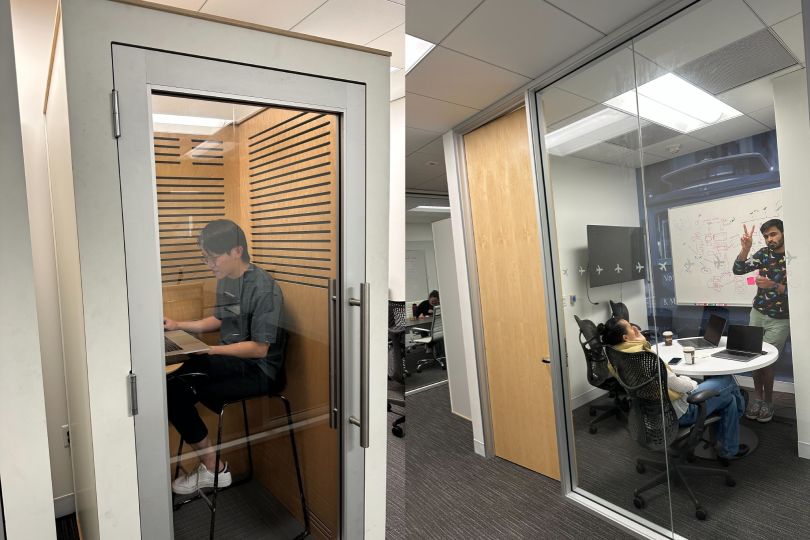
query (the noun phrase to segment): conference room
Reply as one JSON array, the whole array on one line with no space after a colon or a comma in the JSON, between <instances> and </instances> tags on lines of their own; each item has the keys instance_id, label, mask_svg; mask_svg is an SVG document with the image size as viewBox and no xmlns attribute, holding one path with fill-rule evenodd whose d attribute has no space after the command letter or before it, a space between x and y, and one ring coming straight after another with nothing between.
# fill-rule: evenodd
<instances>
[{"instance_id":1,"label":"conference room","mask_svg":"<svg viewBox=\"0 0 810 540\"><path fill-rule=\"evenodd\" d=\"M810 483L810 371L800 359L808 316L799 261L808 247L798 231L807 230L805 164L808 139L806 77L800 3L710 0L692 6L537 93L536 128L542 142L542 163L541 218L552 233L544 256L557 292L559 330L550 342L563 358L564 399L571 490L664 535L727 537L800 536L807 528L803 491ZM610 336L610 318L638 325ZM688 377L699 390L673 392Z\"/></svg>"}]
</instances>

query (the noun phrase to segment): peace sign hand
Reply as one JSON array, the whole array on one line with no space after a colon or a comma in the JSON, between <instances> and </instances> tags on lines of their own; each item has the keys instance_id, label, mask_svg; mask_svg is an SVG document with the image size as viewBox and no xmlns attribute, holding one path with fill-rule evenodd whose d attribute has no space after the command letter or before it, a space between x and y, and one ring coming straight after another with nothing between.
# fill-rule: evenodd
<instances>
[{"instance_id":1,"label":"peace sign hand","mask_svg":"<svg viewBox=\"0 0 810 540\"><path fill-rule=\"evenodd\" d=\"M741 254L745 254L746 258L748 253L752 247L753 237L755 230L755 226L751 226L750 231L744 223L743 225L744 233L741 237L741 247L742 249Z\"/></svg>"}]
</instances>

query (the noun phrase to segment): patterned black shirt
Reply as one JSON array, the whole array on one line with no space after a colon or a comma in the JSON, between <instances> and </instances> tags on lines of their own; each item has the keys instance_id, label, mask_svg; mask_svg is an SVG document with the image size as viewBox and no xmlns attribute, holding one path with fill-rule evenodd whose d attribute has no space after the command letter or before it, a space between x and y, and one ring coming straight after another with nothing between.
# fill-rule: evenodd
<instances>
[{"instance_id":1,"label":"patterned black shirt","mask_svg":"<svg viewBox=\"0 0 810 540\"><path fill-rule=\"evenodd\" d=\"M783 294L778 293L777 288L765 289L759 287L753 301L753 307L765 315L777 319L785 319L789 318L787 282L786 271L786 261L784 253L776 253L767 248L762 248L751 257L744 261L735 260L732 272L736 275L742 275L759 269L760 274L779 284L785 285L785 290Z\"/></svg>"}]
</instances>

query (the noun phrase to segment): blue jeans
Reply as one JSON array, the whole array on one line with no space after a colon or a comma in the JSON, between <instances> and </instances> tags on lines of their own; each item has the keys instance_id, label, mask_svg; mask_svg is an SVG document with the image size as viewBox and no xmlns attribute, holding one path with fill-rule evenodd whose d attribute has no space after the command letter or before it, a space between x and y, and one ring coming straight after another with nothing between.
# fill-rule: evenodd
<instances>
[{"instance_id":1,"label":"blue jeans","mask_svg":"<svg viewBox=\"0 0 810 540\"><path fill-rule=\"evenodd\" d=\"M707 389L720 391L719 395L706 400L707 416L718 411L720 415L720 421L715 424L715 432L717 441L721 443L720 457L732 457L739 451L739 421L744 412L745 406L744 399L736 382L732 375L723 375L705 379L692 393ZM699 409L697 404L690 404L688 410L678 421L681 426L689 426L694 424L697 420Z\"/></svg>"}]
</instances>

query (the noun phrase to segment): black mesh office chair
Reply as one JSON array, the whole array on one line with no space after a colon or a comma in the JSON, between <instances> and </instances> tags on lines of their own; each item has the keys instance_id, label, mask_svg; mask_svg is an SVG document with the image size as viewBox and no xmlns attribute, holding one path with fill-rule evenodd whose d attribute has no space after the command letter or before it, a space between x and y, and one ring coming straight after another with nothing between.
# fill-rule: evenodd
<instances>
[{"instance_id":1,"label":"black mesh office chair","mask_svg":"<svg viewBox=\"0 0 810 540\"><path fill-rule=\"evenodd\" d=\"M607 358L604 353L604 347L601 342L596 326L593 322L587 319L581 319L575 315L574 317L579 327L579 341L584 353L587 366L587 376L589 383L593 386L607 391L609 396L613 399L613 403L604 405L597 404L589 406L589 414L594 417L589 423L589 433L594 434L598 432L596 424L614 416L620 420L625 420L625 413L628 409L627 395L623 388L609 372Z\"/></svg>"},{"instance_id":2,"label":"black mesh office chair","mask_svg":"<svg viewBox=\"0 0 810 540\"><path fill-rule=\"evenodd\" d=\"M389 372L392 372L392 377L389 377L388 388L387 411L392 412L397 416L390 426L393 435L400 438L405 434L402 424L406 423L405 402L405 389L404 378L407 374L405 367L405 346L403 342L408 330L405 326L405 301L389 301L388 308L389 348ZM398 408L402 412L396 412L392 407ZM401 368L401 374L397 372L397 368Z\"/></svg>"},{"instance_id":3,"label":"black mesh office chair","mask_svg":"<svg viewBox=\"0 0 810 540\"><path fill-rule=\"evenodd\" d=\"M248 458L248 471L240 478L233 481L230 487L234 487L245 483L251 480L253 475L253 463L246 400L269 397L280 400L284 406L291 448L295 469L301 507L304 523L304 530L295 537L296 540L306 538L309 534L310 522L309 513L305 496L299 456L295 439L295 433L290 403L288 399L282 392L286 384L286 377L284 369L284 358L287 342L287 332L279 327L276 349L282 360L279 380L277 386L267 394L246 397L235 401L224 402L219 410L214 410L218 415L217 433L214 471L218 471L220 466L222 437L225 410L229 405L241 404L243 414L246 446ZM213 490L207 495L200 490L193 497L174 502L175 510L198 498L202 498L209 508L211 515L209 534L209 539L214 540L217 505L217 496L221 489L218 485L218 474L215 473ZM178 376L193 387L196 380L207 375L203 373L187 373ZM174 479L179 476L181 468L181 457L184 442L181 436L177 453L178 459L175 470Z\"/></svg>"},{"instance_id":4,"label":"black mesh office chair","mask_svg":"<svg viewBox=\"0 0 810 540\"><path fill-rule=\"evenodd\" d=\"M440 306L433 307L433 318L430 330L415 328L412 330L420 332L427 332L428 336L414 340L415 344L423 345L430 348L432 353L432 358L424 359L420 360L417 364L416 370L419 374L423 367L432 363L438 363L442 369L446 369L446 358L444 353L443 327Z\"/></svg>"},{"instance_id":5,"label":"black mesh office chair","mask_svg":"<svg viewBox=\"0 0 810 540\"><path fill-rule=\"evenodd\" d=\"M687 402L698 405L699 412L696 424L680 428L677 415L668 396L667 389L666 365L653 352L624 353L607 346L605 350L616 374L616 378L626 390L630 398L630 411L628 419L628 427L632 438L640 445L651 450L667 453L667 461L657 461L641 458L636 460L636 470L642 474L650 467L660 472L648 482L634 491L634 505L641 510L647 505L642 493L667 482L669 476L685 487L695 507L695 516L700 520L705 520L707 515L688 483L686 475L722 476L727 486L733 487L735 482L727 469L695 465L690 463L694 458L694 450L700 441L705 427L719 419L718 414L707 417L705 400L720 394L715 390L704 390L690 394Z\"/></svg>"},{"instance_id":6,"label":"black mesh office chair","mask_svg":"<svg viewBox=\"0 0 810 540\"><path fill-rule=\"evenodd\" d=\"M655 334L649 330L643 330L635 323L631 321L628 308L626 306L623 302L613 302L611 299L609 302L611 310L611 316L614 318L622 319L627 321L637 328L638 328L642 335L649 341L651 337Z\"/></svg>"}]
</instances>

